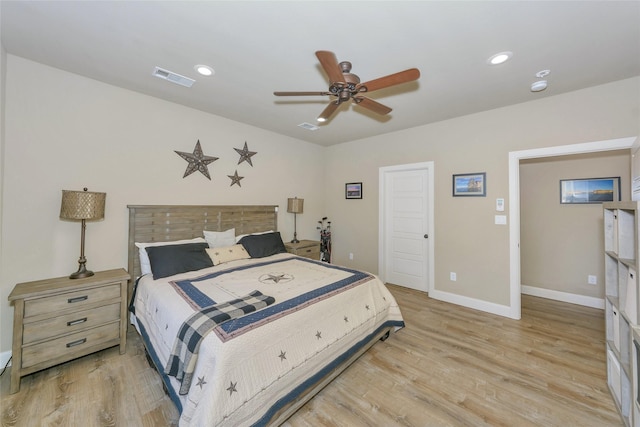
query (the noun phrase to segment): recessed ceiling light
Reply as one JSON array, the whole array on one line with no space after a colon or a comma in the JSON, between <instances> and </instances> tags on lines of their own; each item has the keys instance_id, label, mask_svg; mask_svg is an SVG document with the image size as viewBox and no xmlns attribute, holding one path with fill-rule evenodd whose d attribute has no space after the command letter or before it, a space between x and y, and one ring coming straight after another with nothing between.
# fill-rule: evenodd
<instances>
[{"instance_id":1,"label":"recessed ceiling light","mask_svg":"<svg viewBox=\"0 0 640 427\"><path fill-rule=\"evenodd\" d=\"M210 67L206 65L196 65L194 68L198 73L204 76L211 76L214 74L214 70Z\"/></svg>"},{"instance_id":2,"label":"recessed ceiling light","mask_svg":"<svg viewBox=\"0 0 640 427\"><path fill-rule=\"evenodd\" d=\"M322 117L318 117L317 120L319 122L325 122L326 120L326 119Z\"/></svg>"},{"instance_id":3,"label":"recessed ceiling light","mask_svg":"<svg viewBox=\"0 0 640 427\"><path fill-rule=\"evenodd\" d=\"M490 57L487 61L488 64L492 65L496 65L501 64L505 62L510 59L513 55L513 53L509 51L505 51L496 54Z\"/></svg>"}]
</instances>

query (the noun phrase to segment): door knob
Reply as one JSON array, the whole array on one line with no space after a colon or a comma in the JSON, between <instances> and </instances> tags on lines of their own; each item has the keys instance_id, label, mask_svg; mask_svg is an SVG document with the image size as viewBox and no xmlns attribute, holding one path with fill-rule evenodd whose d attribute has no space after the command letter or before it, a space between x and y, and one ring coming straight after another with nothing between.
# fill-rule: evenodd
<instances>
[{"instance_id":1,"label":"door knob","mask_svg":"<svg viewBox=\"0 0 640 427\"><path fill-rule=\"evenodd\" d=\"M424 234L423 238L424 237L426 240L428 238L428 234Z\"/></svg>"}]
</instances>

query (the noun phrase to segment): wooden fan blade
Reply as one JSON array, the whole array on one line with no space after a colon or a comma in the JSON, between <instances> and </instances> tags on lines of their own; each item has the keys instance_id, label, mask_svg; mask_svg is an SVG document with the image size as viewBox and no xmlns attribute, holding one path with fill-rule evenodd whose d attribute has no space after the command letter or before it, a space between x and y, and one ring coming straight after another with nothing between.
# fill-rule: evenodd
<instances>
[{"instance_id":1,"label":"wooden fan blade","mask_svg":"<svg viewBox=\"0 0 640 427\"><path fill-rule=\"evenodd\" d=\"M275 92L272 93L277 96L314 96L331 95L331 93L329 92L284 92L279 91Z\"/></svg>"},{"instance_id":2,"label":"wooden fan blade","mask_svg":"<svg viewBox=\"0 0 640 427\"><path fill-rule=\"evenodd\" d=\"M360 96L356 96L358 97L353 97L354 102L358 105L368 109L378 114L383 115L390 113L392 109L378 102L366 97Z\"/></svg>"},{"instance_id":3,"label":"wooden fan blade","mask_svg":"<svg viewBox=\"0 0 640 427\"><path fill-rule=\"evenodd\" d=\"M392 86L416 80L420 77L420 71L415 68L414 68L386 76L363 83L362 83L357 86L357 90L363 92L370 92Z\"/></svg>"},{"instance_id":4,"label":"wooden fan blade","mask_svg":"<svg viewBox=\"0 0 640 427\"><path fill-rule=\"evenodd\" d=\"M317 51L316 55L320 63L327 74L331 83L345 83L345 79L339 65L336 57L334 53L329 51Z\"/></svg>"},{"instance_id":5,"label":"wooden fan blade","mask_svg":"<svg viewBox=\"0 0 640 427\"><path fill-rule=\"evenodd\" d=\"M332 101L323 111L317 119L318 122L324 122L336 111L339 106L340 102L338 101Z\"/></svg>"}]
</instances>

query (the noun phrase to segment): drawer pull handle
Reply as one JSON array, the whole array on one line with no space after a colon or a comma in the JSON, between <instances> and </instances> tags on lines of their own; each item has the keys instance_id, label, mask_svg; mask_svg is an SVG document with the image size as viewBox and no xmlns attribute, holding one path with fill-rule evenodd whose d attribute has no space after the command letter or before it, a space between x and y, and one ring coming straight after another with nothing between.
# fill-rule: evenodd
<instances>
[{"instance_id":1,"label":"drawer pull handle","mask_svg":"<svg viewBox=\"0 0 640 427\"><path fill-rule=\"evenodd\" d=\"M87 340L86 338L82 338L82 339L68 343L66 345L67 348L70 348L75 346L80 345L86 342Z\"/></svg>"},{"instance_id":2,"label":"drawer pull handle","mask_svg":"<svg viewBox=\"0 0 640 427\"><path fill-rule=\"evenodd\" d=\"M309 253L313 251L311 249L307 249L306 252Z\"/></svg>"},{"instance_id":3,"label":"drawer pull handle","mask_svg":"<svg viewBox=\"0 0 640 427\"><path fill-rule=\"evenodd\" d=\"M83 296L79 297L71 298L68 299L68 303L74 303L84 301L88 299L88 296Z\"/></svg>"},{"instance_id":4,"label":"drawer pull handle","mask_svg":"<svg viewBox=\"0 0 640 427\"><path fill-rule=\"evenodd\" d=\"M72 321L67 322L67 326L72 326L83 323L87 321L87 317L83 318Z\"/></svg>"}]
</instances>

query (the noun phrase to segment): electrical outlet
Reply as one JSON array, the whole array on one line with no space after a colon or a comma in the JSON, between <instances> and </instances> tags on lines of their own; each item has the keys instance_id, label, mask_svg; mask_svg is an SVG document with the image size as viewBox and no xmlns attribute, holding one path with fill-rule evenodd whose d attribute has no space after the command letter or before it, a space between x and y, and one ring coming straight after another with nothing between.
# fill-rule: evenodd
<instances>
[{"instance_id":1,"label":"electrical outlet","mask_svg":"<svg viewBox=\"0 0 640 427\"><path fill-rule=\"evenodd\" d=\"M595 285L597 285L597 276L593 275L588 275L588 284Z\"/></svg>"},{"instance_id":2,"label":"electrical outlet","mask_svg":"<svg viewBox=\"0 0 640 427\"><path fill-rule=\"evenodd\" d=\"M455 272L450 272L450 279L451 281L455 281L457 280L457 276Z\"/></svg>"},{"instance_id":3,"label":"electrical outlet","mask_svg":"<svg viewBox=\"0 0 640 427\"><path fill-rule=\"evenodd\" d=\"M349 253L349 260L353 260L354 258L354 257L353 253Z\"/></svg>"}]
</instances>

